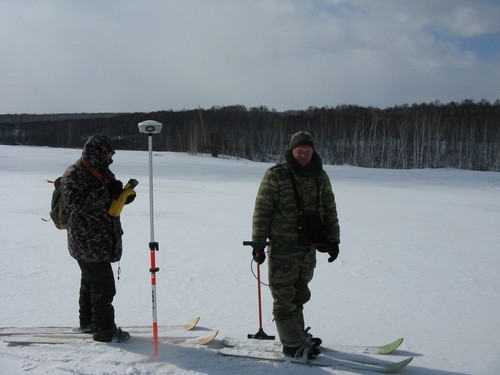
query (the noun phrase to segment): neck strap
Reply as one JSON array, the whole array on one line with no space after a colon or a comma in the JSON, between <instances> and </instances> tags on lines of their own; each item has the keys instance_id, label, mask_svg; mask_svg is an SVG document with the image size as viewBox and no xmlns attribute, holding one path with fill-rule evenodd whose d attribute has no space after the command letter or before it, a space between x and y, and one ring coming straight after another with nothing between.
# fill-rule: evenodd
<instances>
[{"instance_id":1,"label":"neck strap","mask_svg":"<svg viewBox=\"0 0 500 375\"><path fill-rule=\"evenodd\" d=\"M81 158L83 166L95 177L104 185L106 185L107 181L107 179L89 163L84 157Z\"/></svg>"},{"instance_id":2,"label":"neck strap","mask_svg":"<svg viewBox=\"0 0 500 375\"><path fill-rule=\"evenodd\" d=\"M304 215L304 210L303 206L302 201L299 196L297 186L296 180L294 174L290 168L288 168L294 194L295 198L299 217ZM319 184L317 176L315 179L316 185L316 212L319 213Z\"/></svg>"}]
</instances>

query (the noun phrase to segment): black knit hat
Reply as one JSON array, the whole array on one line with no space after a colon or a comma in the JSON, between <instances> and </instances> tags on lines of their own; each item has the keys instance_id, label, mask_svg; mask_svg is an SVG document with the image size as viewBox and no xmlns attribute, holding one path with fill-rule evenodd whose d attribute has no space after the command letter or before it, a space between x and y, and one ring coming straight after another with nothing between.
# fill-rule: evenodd
<instances>
[{"instance_id":1,"label":"black knit hat","mask_svg":"<svg viewBox=\"0 0 500 375\"><path fill-rule=\"evenodd\" d=\"M292 150L300 146L306 145L311 146L314 150L314 143L311 134L305 131L300 131L292 135L291 140L289 146L289 150Z\"/></svg>"}]
</instances>

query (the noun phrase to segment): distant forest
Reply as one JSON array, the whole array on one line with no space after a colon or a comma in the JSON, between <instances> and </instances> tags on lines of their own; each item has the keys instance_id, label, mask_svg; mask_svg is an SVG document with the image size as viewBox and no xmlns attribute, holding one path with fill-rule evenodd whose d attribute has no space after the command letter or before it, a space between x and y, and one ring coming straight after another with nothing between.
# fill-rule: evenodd
<instances>
[{"instance_id":1,"label":"distant forest","mask_svg":"<svg viewBox=\"0 0 500 375\"><path fill-rule=\"evenodd\" d=\"M373 168L405 169L414 168L453 168L492 171L500 171L500 99L493 104L485 100L478 102L466 100L459 103L453 102L442 104L438 102L396 106L384 109L348 105L279 112L263 106L247 108L241 105L174 111L162 111L147 113L101 113L37 115L23 114L0 115L0 144L81 148L88 137L96 132L111 136L117 149L147 150L146 136L139 133L137 124L145 120L156 120L163 124L162 132L155 136L154 147L156 151L168 151L192 153L209 153L215 156L226 155L258 161L276 162L282 160L292 134L299 130L307 130L314 136L316 149L325 164L349 165Z\"/></svg>"}]
</instances>

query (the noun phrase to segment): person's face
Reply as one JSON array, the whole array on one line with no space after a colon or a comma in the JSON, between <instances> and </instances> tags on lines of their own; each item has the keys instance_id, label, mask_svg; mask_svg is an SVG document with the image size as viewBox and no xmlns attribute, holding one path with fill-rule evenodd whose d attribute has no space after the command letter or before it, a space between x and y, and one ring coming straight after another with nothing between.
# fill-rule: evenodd
<instances>
[{"instance_id":1,"label":"person's face","mask_svg":"<svg viewBox=\"0 0 500 375\"><path fill-rule=\"evenodd\" d=\"M114 162L113 161L112 158L115 153L114 149L112 152L109 152L104 155L104 159L107 164L109 165Z\"/></svg>"},{"instance_id":2,"label":"person's face","mask_svg":"<svg viewBox=\"0 0 500 375\"><path fill-rule=\"evenodd\" d=\"M305 166L310 163L311 160L313 155L313 151L314 151L312 147L308 145L304 145L297 147L292 150L292 154L293 156L301 166Z\"/></svg>"}]
</instances>

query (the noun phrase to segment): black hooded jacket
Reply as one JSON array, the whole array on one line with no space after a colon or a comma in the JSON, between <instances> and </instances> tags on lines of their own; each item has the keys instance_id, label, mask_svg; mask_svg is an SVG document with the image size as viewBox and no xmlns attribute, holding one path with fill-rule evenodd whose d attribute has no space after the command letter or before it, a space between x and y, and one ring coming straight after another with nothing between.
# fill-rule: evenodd
<instances>
[{"instance_id":1,"label":"black hooded jacket","mask_svg":"<svg viewBox=\"0 0 500 375\"><path fill-rule=\"evenodd\" d=\"M61 191L68 217L68 248L71 256L76 259L88 262L115 262L120 260L122 253L122 229L119 217L113 217L108 214L108 209L111 203L111 197L106 187L116 177L109 169L109 164L113 161L109 158L114 152L111 141L104 135L94 135L85 144L82 154L82 158L66 169L61 182Z\"/></svg>"}]
</instances>

